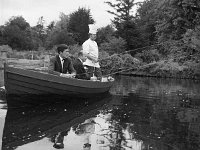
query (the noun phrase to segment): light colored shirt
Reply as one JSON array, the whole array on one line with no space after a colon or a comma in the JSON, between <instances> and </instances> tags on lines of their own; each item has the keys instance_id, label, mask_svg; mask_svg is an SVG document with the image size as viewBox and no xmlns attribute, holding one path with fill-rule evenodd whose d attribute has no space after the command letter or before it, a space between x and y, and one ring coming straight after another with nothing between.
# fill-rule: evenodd
<instances>
[{"instance_id":1,"label":"light colored shirt","mask_svg":"<svg viewBox=\"0 0 200 150\"><path fill-rule=\"evenodd\" d=\"M62 70L63 68L64 59L59 55L60 61L62 66Z\"/></svg>"},{"instance_id":2,"label":"light colored shirt","mask_svg":"<svg viewBox=\"0 0 200 150\"><path fill-rule=\"evenodd\" d=\"M99 54L98 46L96 42L90 39L89 39L85 41L82 46L83 50L83 53L85 53L97 58L98 60ZM87 60L82 64L89 66L100 68L99 62L96 63L89 59L85 59Z\"/></svg>"},{"instance_id":3,"label":"light colored shirt","mask_svg":"<svg viewBox=\"0 0 200 150\"><path fill-rule=\"evenodd\" d=\"M81 62L82 63L83 63L82 59L78 58Z\"/></svg>"}]
</instances>

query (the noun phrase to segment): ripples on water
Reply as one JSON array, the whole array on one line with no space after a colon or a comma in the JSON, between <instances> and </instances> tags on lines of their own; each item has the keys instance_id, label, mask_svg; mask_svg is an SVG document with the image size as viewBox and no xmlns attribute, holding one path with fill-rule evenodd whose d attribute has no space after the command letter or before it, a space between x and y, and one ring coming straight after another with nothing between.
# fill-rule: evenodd
<instances>
[{"instance_id":1,"label":"ripples on water","mask_svg":"<svg viewBox=\"0 0 200 150\"><path fill-rule=\"evenodd\" d=\"M60 103L27 106L21 107L8 107L4 130L3 143L3 150L8 150L12 149L21 150L33 149L42 150L47 150L61 148L71 150L80 150L84 149L99 150L123 150L121 149L131 150L196 150L200 149L199 137L200 133L200 112L199 114L200 86L199 81L166 79L146 78L118 76L114 86L110 91L112 95L107 95L100 98L82 99L68 99L68 102L60 102L60 98L52 98ZM25 101L30 100L30 98L26 98ZM18 99L12 98L13 101Z\"/></svg>"}]
</instances>

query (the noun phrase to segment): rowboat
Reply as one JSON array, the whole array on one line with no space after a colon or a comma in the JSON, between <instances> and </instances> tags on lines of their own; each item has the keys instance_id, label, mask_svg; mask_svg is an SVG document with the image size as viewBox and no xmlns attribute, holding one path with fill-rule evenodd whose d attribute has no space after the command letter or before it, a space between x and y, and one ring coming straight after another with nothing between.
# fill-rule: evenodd
<instances>
[{"instance_id":1,"label":"rowboat","mask_svg":"<svg viewBox=\"0 0 200 150\"><path fill-rule=\"evenodd\" d=\"M79 79L75 78L70 78L62 77L52 74L48 73L48 71L41 70L37 69L20 67L11 66L5 63L4 68L4 83L7 95L31 95L29 94L36 95L65 95L83 97L87 96L86 97L104 93L108 93L110 89L114 82L114 80L105 82Z\"/></svg>"}]
</instances>

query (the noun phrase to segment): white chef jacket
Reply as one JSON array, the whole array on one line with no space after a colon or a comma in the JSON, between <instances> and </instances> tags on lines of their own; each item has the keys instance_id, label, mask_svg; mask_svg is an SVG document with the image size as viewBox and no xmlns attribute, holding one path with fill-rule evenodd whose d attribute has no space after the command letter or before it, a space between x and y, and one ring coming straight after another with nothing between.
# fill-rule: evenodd
<instances>
[{"instance_id":1,"label":"white chef jacket","mask_svg":"<svg viewBox=\"0 0 200 150\"><path fill-rule=\"evenodd\" d=\"M86 53L97 58L98 60L99 52L98 47L96 42L92 40L90 38L84 42L82 46L83 50L83 53ZM85 59L87 60L82 64L89 66L96 67L96 68L100 68L99 62L96 63L89 59Z\"/></svg>"}]
</instances>

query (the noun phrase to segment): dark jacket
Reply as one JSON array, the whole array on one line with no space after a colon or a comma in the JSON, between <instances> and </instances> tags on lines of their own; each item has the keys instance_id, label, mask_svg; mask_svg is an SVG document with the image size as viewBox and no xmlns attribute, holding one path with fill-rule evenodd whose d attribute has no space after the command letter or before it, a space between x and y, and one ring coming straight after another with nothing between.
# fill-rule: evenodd
<instances>
[{"instance_id":1,"label":"dark jacket","mask_svg":"<svg viewBox=\"0 0 200 150\"><path fill-rule=\"evenodd\" d=\"M80 79L84 79L89 80L90 78L88 74L87 74L85 70L82 62L78 59L78 58L74 60L73 63L74 68L76 71L76 78Z\"/></svg>"},{"instance_id":2,"label":"dark jacket","mask_svg":"<svg viewBox=\"0 0 200 150\"><path fill-rule=\"evenodd\" d=\"M60 75L60 73L70 73L70 74L74 72L75 72L75 70L73 66L72 61L70 58L65 58L64 61L63 66L63 70L62 67L61 62L59 56L60 55L55 55L57 56L53 57L50 59L49 72L57 75Z\"/></svg>"}]
</instances>

